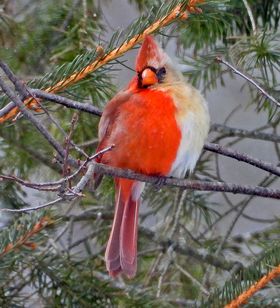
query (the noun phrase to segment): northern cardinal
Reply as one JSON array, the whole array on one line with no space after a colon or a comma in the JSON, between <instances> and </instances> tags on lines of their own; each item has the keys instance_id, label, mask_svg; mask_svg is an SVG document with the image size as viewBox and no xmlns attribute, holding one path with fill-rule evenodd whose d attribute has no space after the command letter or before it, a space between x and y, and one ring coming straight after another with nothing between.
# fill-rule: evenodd
<instances>
[{"instance_id":1,"label":"northern cardinal","mask_svg":"<svg viewBox=\"0 0 280 308\"><path fill-rule=\"evenodd\" d=\"M115 146L112 151L104 153L97 161L112 166L136 171L148 175L183 177L187 171L193 171L200 154L209 129L209 116L207 104L201 94L189 84L185 83L182 74L175 68L167 54L162 50L151 36L146 36L136 59L136 69L137 75L132 79L127 88L118 93L106 106L99 124L99 144L97 151L114 144ZM137 268L137 250L138 212L141 194L144 188L144 183L138 181L121 178L115 178L115 213L112 228L105 255L106 267L112 277L122 273L131 278L135 276Z\"/></svg>"}]
</instances>

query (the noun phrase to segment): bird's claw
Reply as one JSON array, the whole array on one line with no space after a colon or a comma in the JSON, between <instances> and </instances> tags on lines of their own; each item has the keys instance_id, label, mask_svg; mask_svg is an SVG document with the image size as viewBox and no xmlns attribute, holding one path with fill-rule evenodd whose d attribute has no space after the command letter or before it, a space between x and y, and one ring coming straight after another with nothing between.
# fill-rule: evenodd
<instances>
[{"instance_id":1,"label":"bird's claw","mask_svg":"<svg viewBox=\"0 0 280 308\"><path fill-rule=\"evenodd\" d=\"M156 190L160 190L166 183L166 177L160 176L158 176L157 179L154 184Z\"/></svg>"}]
</instances>

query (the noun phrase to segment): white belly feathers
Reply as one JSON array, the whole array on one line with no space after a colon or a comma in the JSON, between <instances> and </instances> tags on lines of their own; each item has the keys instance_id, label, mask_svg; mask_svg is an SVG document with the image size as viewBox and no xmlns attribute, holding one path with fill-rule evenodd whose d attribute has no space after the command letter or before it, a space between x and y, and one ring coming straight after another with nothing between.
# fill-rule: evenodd
<instances>
[{"instance_id":1,"label":"white belly feathers","mask_svg":"<svg viewBox=\"0 0 280 308\"><path fill-rule=\"evenodd\" d=\"M181 130L182 138L178 149L176 158L173 164L169 175L175 177L184 177L187 171L193 171L200 154L209 131L209 127L210 123L208 107L206 102L198 90L187 84L178 86L176 90L172 91L177 110L176 119Z\"/></svg>"}]
</instances>

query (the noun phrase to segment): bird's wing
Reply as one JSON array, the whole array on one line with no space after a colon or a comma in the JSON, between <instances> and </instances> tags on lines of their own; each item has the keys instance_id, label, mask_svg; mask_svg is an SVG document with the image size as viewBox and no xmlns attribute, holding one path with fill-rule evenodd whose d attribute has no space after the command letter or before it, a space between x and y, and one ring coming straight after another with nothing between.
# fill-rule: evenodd
<instances>
[{"instance_id":1,"label":"bird's wing","mask_svg":"<svg viewBox=\"0 0 280 308\"><path fill-rule=\"evenodd\" d=\"M105 108L100 121L99 124L99 130L98 134L99 140L99 147L103 142L105 138L109 135L113 125L118 116L121 105L128 101L131 97L132 93L128 90L127 91L123 91L119 93L110 101L108 103Z\"/></svg>"}]
</instances>

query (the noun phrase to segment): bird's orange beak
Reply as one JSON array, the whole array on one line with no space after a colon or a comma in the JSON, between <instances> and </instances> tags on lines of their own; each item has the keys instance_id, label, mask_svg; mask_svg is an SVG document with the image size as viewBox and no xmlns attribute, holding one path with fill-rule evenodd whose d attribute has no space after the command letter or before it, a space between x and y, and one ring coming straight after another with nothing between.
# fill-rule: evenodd
<instances>
[{"instance_id":1,"label":"bird's orange beak","mask_svg":"<svg viewBox=\"0 0 280 308\"><path fill-rule=\"evenodd\" d=\"M150 86L155 84L158 83L158 78L156 74L153 70L149 68L145 68L141 74L141 82L142 86Z\"/></svg>"}]
</instances>

